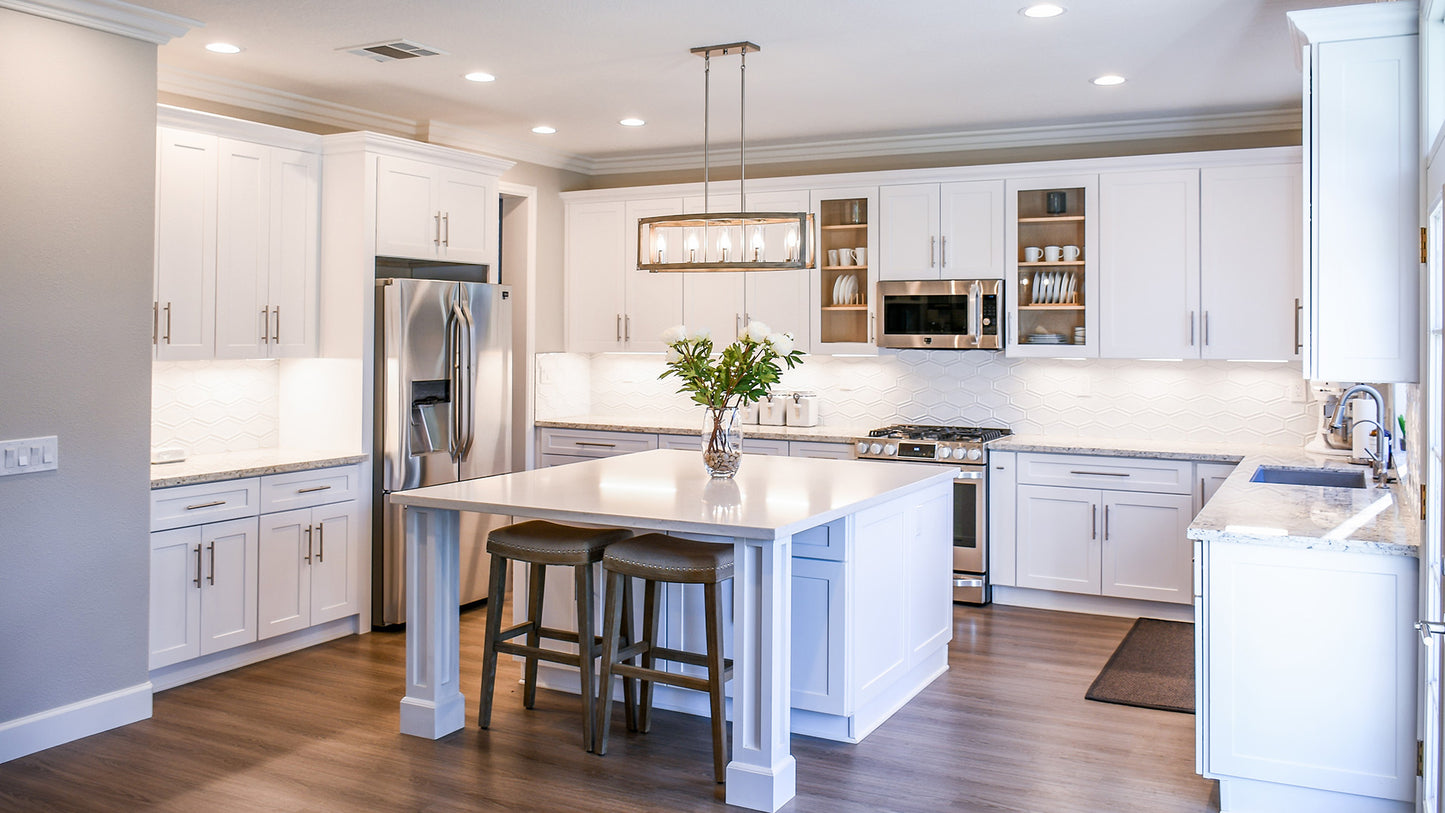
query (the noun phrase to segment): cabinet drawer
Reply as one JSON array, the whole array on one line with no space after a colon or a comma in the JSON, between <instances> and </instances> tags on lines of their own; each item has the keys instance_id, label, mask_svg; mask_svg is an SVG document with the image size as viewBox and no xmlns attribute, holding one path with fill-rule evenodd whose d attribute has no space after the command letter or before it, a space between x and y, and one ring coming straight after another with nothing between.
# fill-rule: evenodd
<instances>
[{"instance_id":1,"label":"cabinet drawer","mask_svg":"<svg viewBox=\"0 0 1445 813\"><path fill-rule=\"evenodd\" d=\"M814 527L794 534L792 538L793 557L837 561L846 560L845 542L846 538L845 519L839 519L826 524Z\"/></svg>"},{"instance_id":2,"label":"cabinet drawer","mask_svg":"<svg viewBox=\"0 0 1445 813\"><path fill-rule=\"evenodd\" d=\"M841 443L810 441L790 441L790 455L796 457L805 457L831 459L856 459L856 454L852 443Z\"/></svg>"},{"instance_id":3,"label":"cabinet drawer","mask_svg":"<svg viewBox=\"0 0 1445 813\"><path fill-rule=\"evenodd\" d=\"M744 454L756 454L788 456L789 448L787 441L768 439L748 438L744 430L742 447ZM680 435L663 434L658 436L658 448L694 451L701 451L702 442L700 434Z\"/></svg>"},{"instance_id":4,"label":"cabinet drawer","mask_svg":"<svg viewBox=\"0 0 1445 813\"><path fill-rule=\"evenodd\" d=\"M359 486L359 467L353 465L270 475L261 478L261 513L272 513L356 499Z\"/></svg>"},{"instance_id":5,"label":"cabinet drawer","mask_svg":"<svg viewBox=\"0 0 1445 813\"><path fill-rule=\"evenodd\" d=\"M544 428L540 430L540 454L560 454L593 457L603 457L657 449L657 436L652 434Z\"/></svg>"},{"instance_id":6,"label":"cabinet drawer","mask_svg":"<svg viewBox=\"0 0 1445 813\"><path fill-rule=\"evenodd\" d=\"M256 516L260 499L260 487L258 478L241 479L151 490L151 530L156 531L233 519Z\"/></svg>"},{"instance_id":7,"label":"cabinet drawer","mask_svg":"<svg viewBox=\"0 0 1445 813\"><path fill-rule=\"evenodd\" d=\"M1191 494L1193 463L1186 461L1024 453L1018 455L1017 483L1024 484L1181 494Z\"/></svg>"}]
</instances>

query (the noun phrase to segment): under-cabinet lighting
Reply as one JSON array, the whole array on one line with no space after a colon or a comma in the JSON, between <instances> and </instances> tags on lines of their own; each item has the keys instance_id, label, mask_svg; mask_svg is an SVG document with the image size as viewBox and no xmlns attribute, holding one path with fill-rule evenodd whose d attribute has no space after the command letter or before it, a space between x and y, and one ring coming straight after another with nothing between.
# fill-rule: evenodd
<instances>
[{"instance_id":1,"label":"under-cabinet lighting","mask_svg":"<svg viewBox=\"0 0 1445 813\"><path fill-rule=\"evenodd\" d=\"M1053 3L1037 3L1021 9L1019 13L1027 17L1039 19L1056 17L1064 13L1067 10L1063 7Z\"/></svg>"},{"instance_id":2,"label":"under-cabinet lighting","mask_svg":"<svg viewBox=\"0 0 1445 813\"><path fill-rule=\"evenodd\" d=\"M1273 364L1287 363L1287 360L1279 359L1227 359L1228 362L1233 363Z\"/></svg>"},{"instance_id":3,"label":"under-cabinet lighting","mask_svg":"<svg viewBox=\"0 0 1445 813\"><path fill-rule=\"evenodd\" d=\"M206 45L205 49L214 53L228 55L240 53L243 49L239 46L230 43L220 42L214 42Z\"/></svg>"}]
</instances>

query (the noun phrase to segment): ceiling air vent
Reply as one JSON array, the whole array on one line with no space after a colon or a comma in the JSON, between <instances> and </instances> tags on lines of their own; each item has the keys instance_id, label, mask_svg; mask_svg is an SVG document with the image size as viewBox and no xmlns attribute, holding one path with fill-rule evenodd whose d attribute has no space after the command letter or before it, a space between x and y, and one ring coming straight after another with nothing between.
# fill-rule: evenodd
<instances>
[{"instance_id":1,"label":"ceiling air vent","mask_svg":"<svg viewBox=\"0 0 1445 813\"><path fill-rule=\"evenodd\" d=\"M337 49L356 55L368 58L380 62L386 62L421 57L426 57L446 54L447 52L409 41L400 39L364 45L352 46Z\"/></svg>"}]
</instances>

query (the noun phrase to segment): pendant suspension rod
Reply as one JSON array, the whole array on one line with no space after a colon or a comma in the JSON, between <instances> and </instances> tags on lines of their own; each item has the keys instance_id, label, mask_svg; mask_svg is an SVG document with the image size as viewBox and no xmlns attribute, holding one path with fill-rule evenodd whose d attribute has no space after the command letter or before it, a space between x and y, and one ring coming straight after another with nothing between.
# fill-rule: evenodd
<instances>
[{"instance_id":1,"label":"pendant suspension rod","mask_svg":"<svg viewBox=\"0 0 1445 813\"><path fill-rule=\"evenodd\" d=\"M705 63L705 104L704 127L704 213L710 213L709 200L709 178L710 160L709 137L710 103L710 52L704 55Z\"/></svg>"},{"instance_id":2,"label":"pendant suspension rod","mask_svg":"<svg viewBox=\"0 0 1445 813\"><path fill-rule=\"evenodd\" d=\"M746 48L741 53L740 82L740 211L747 212L745 185L746 179L745 138L746 120Z\"/></svg>"}]
</instances>

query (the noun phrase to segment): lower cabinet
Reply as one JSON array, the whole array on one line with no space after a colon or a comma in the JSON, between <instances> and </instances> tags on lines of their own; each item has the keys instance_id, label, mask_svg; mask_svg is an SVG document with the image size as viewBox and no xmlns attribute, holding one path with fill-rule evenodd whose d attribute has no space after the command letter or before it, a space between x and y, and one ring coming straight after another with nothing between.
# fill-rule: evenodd
<instances>
[{"instance_id":1,"label":"lower cabinet","mask_svg":"<svg viewBox=\"0 0 1445 813\"><path fill-rule=\"evenodd\" d=\"M538 467L546 467L658 448L692 450L701 450L701 433L665 434L543 427L538 429ZM743 427L743 448L745 454L763 454L802 457L819 457L837 459L855 459L853 444L845 442L804 441L749 437L747 427Z\"/></svg>"},{"instance_id":2,"label":"lower cabinet","mask_svg":"<svg viewBox=\"0 0 1445 813\"><path fill-rule=\"evenodd\" d=\"M151 564L149 669L153 669L257 641L256 594L258 556L257 521L254 517L155 532L151 534Z\"/></svg>"},{"instance_id":3,"label":"lower cabinet","mask_svg":"<svg viewBox=\"0 0 1445 813\"><path fill-rule=\"evenodd\" d=\"M259 569L259 638L263 639L350 615L358 612L358 596L355 588L357 561L355 538L357 533L354 503L346 503L263 515L260 520Z\"/></svg>"}]
</instances>

